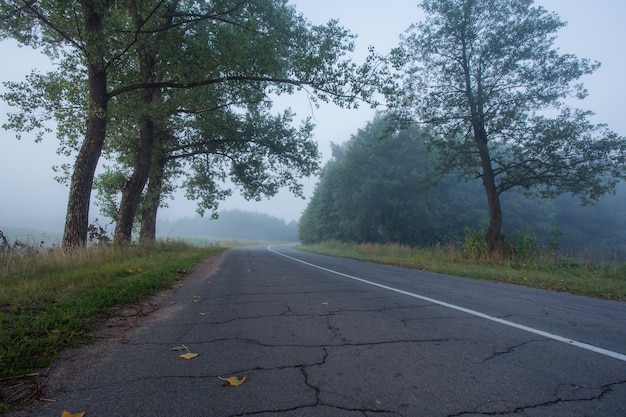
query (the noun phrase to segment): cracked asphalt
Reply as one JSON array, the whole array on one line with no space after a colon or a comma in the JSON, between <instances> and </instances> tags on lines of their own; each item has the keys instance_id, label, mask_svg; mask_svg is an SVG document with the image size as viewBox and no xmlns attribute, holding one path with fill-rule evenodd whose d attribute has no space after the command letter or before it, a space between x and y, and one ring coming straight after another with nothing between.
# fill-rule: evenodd
<instances>
[{"instance_id":1,"label":"cracked asphalt","mask_svg":"<svg viewBox=\"0 0 626 417\"><path fill-rule=\"evenodd\" d=\"M294 261L259 246L227 250L218 268L209 275L186 281L176 291L157 299L159 311L104 358L93 363L47 402L43 402L24 415L60 417L63 409L74 413L85 410L87 417L140 416L302 416L431 417L516 416L626 416L626 362L416 298L379 288ZM322 267L454 304L623 354L626 353L626 304L501 284L402 269L309 254L285 246L274 249ZM218 377L246 376L245 384L228 388ZM184 345L198 357L184 361L172 347Z\"/></svg>"}]
</instances>

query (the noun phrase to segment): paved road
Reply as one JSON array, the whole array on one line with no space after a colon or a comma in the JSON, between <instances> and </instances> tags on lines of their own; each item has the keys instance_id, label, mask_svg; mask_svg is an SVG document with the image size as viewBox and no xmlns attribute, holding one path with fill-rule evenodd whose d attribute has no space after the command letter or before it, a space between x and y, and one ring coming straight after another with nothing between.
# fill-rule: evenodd
<instances>
[{"instance_id":1,"label":"paved road","mask_svg":"<svg viewBox=\"0 0 626 417\"><path fill-rule=\"evenodd\" d=\"M626 416L626 303L614 302L320 256L301 252L287 246L229 249L218 269L211 275L190 281L173 294L162 298L159 312L124 344L83 372L77 379L31 415L61 417L61 411L86 411L86 417L143 416L303 416L431 417L474 416ZM225 387L218 376L246 375L246 381L239 387ZM169 348L183 344L198 357L185 361Z\"/></svg>"}]
</instances>

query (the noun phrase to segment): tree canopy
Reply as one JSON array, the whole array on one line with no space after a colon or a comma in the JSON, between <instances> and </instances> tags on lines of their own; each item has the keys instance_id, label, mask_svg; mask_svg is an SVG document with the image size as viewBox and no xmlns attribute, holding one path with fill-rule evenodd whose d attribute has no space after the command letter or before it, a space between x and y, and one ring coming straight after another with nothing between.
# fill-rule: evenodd
<instances>
[{"instance_id":1,"label":"tree canopy","mask_svg":"<svg viewBox=\"0 0 626 417\"><path fill-rule=\"evenodd\" d=\"M585 98L587 92L577 80L594 71L600 64L568 54L560 54L553 46L558 30L566 24L556 15L533 5L532 0L424 0L421 4L426 16L425 20L411 26L391 58L401 77L400 87L387 96L397 115L416 121L434 132L430 143L439 151L439 176L455 171L466 178L481 178L490 214L486 239L490 250L495 250L501 233L503 219L500 195L514 188L551 198L563 193L579 196L583 203L595 201L602 195L615 189L616 184L626 178L626 141L606 126L592 124L589 120L591 112L569 107L572 100Z\"/></svg>"},{"instance_id":2,"label":"tree canopy","mask_svg":"<svg viewBox=\"0 0 626 417\"><path fill-rule=\"evenodd\" d=\"M38 2L14 0L0 5L0 37L12 37L23 43L42 49L58 62L62 71L48 74L32 74L24 83L6 84L10 91L3 97L21 110L12 116L8 127L18 130L42 129L40 108L57 118L63 148L76 153L76 164L67 170L71 177L64 241L65 248L86 243L89 206L95 173L102 152L113 158L103 183L104 195L113 196L112 184L118 187L116 239L129 240L132 227L143 194L146 212L154 215L162 196L174 182L166 183L188 166L193 172L186 181L189 197L201 199L201 208L214 208L221 195L214 184L224 178L223 169L230 169L233 180L243 185L247 197L257 198L260 193L272 195L283 184L298 193L297 179L316 170L317 151L310 139L308 121L299 129L286 128L270 141L269 136L276 133L276 122L287 123L293 116L289 112L279 115L268 113L272 96L306 89L312 101L331 101L342 106L353 106L358 99L370 100L377 75L369 65L358 66L344 56L353 49L353 36L334 21L314 26L283 0L262 1L222 0L211 1L175 0L170 1L138 0L123 2L92 0L65 2L50 0ZM236 123L227 130L212 126L209 121L232 119ZM232 161L230 165L215 161L217 155Z\"/></svg>"},{"instance_id":3,"label":"tree canopy","mask_svg":"<svg viewBox=\"0 0 626 417\"><path fill-rule=\"evenodd\" d=\"M309 203L300 220L299 230L301 240L308 243L334 239L343 241L366 242L394 242L413 245L425 245L461 238L464 226L478 227L484 213L483 201L476 197L476 184L465 186L452 177L448 178L440 188L432 189L427 186L426 180L432 172L432 156L426 149L424 142L426 132L415 126L389 134L390 123L384 116L377 116L347 142L333 147L333 158L325 165L321 178Z\"/></svg>"},{"instance_id":4,"label":"tree canopy","mask_svg":"<svg viewBox=\"0 0 626 417\"><path fill-rule=\"evenodd\" d=\"M299 222L299 237L305 244L331 240L374 243L399 243L419 247L463 241L470 234L477 236L486 228L489 218L488 207L481 193L482 186L479 179L460 181L453 171L433 186L429 180L438 167L439 158L436 151L428 151L429 133L416 125L393 131L395 122L384 116L379 115L341 145L334 145L332 159L323 167L323 173ZM626 210L626 184L622 183L617 187L617 196L604 196L593 206L582 206L574 196L564 195L551 199L525 195L522 189L514 189L502 196L502 207L508 214L503 223L503 234L507 236L509 244L518 245L525 239L533 239L539 248L554 250L558 248L566 253L576 252L604 259L626 255L626 240L623 232Z\"/></svg>"}]
</instances>

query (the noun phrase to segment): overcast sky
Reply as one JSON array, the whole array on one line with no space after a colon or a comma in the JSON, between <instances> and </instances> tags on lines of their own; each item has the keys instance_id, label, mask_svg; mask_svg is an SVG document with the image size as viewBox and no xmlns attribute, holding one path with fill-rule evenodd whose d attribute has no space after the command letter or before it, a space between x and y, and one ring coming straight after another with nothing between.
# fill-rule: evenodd
<instances>
[{"instance_id":1,"label":"overcast sky","mask_svg":"<svg viewBox=\"0 0 626 417\"><path fill-rule=\"evenodd\" d=\"M590 93L588 98L578 106L596 112L594 121L605 123L621 135L626 135L626 27L626 2L619 0L541 0L536 3L560 15L568 24L559 34L557 44L561 51L600 61L603 66L592 75L582 80ZM17 142L14 132L0 131L0 227L37 225L40 219L56 219L54 225L57 230L62 230L67 202L68 188L53 181L52 165L67 162L56 154L57 142L54 134L48 135L42 143L35 143L27 136ZM389 0L383 3L378 0L290 0L313 23L322 23L336 17L342 25L358 35L355 60L359 61L365 56L368 46L372 45L380 52L385 53L398 44L399 36L410 24L423 19L416 0ZM356 110L343 110L333 105L325 105L312 111L305 96L300 95L281 100L279 105L288 105L296 112L298 118L313 116L316 124L315 135L325 162L330 156L330 142L343 143L373 118L374 111L366 107ZM13 40L0 41L0 51L4 64L0 68L0 81L19 81L34 68L44 71L50 67L45 57L28 48L18 48ZM271 199L258 202L248 202L235 196L221 204L221 209L239 209L268 213L289 221L299 218L308 201L293 197L286 191ZM160 217L171 219L195 216L195 204L180 196L169 203L170 207L159 212ZM305 180L307 198L312 194L317 178ZM4 103L0 103L0 122L5 123L8 109ZM102 217L94 210L91 214L91 218Z\"/></svg>"}]
</instances>

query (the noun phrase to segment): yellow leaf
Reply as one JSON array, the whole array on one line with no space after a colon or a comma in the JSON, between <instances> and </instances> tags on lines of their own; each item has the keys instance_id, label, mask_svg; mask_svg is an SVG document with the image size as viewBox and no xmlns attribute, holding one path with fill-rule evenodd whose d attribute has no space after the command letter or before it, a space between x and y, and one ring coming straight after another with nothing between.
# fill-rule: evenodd
<instances>
[{"instance_id":1,"label":"yellow leaf","mask_svg":"<svg viewBox=\"0 0 626 417\"><path fill-rule=\"evenodd\" d=\"M243 378L238 378L235 376L230 377L226 378L219 376L218 378L222 380L227 382L230 386L238 386L242 384L243 384L246 379L246 376L241 377Z\"/></svg>"},{"instance_id":2,"label":"yellow leaf","mask_svg":"<svg viewBox=\"0 0 626 417\"><path fill-rule=\"evenodd\" d=\"M193 353L187 352L189 353L182 354L181 353L180 358L188 360L192 359L198 356L198 354L197 353Z\"/></svg>"},{"instance_id":3,"label":"yellow leaf","mask_svg":"<svg viewBox=\"0 0 626 417\"><path fill-rule=\"evenodd\" d=\"M66 411L63 411L62 413L62 417L83 417L85 414L85 412L81 412L73 414Z\"/></svg>"}]
</instances>

